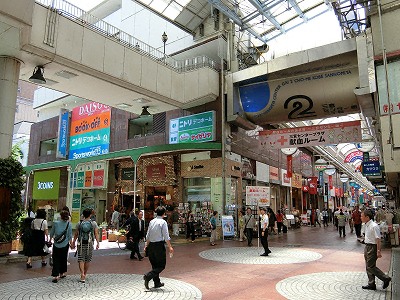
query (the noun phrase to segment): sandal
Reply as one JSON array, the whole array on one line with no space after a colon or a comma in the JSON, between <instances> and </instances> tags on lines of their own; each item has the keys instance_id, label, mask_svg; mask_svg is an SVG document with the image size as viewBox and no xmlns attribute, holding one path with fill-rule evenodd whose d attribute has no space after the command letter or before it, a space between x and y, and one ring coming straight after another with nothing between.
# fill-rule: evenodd
<instances>
[{"instance_id":1,"label":"sandal","mask_svg":"<svg viewBox=\"0 0 400 300\"><path fill-rule=\"evenodd\" d=\"M32 264L30 263L26 263L26 267L27 269L32 268Z\"/></svg>"},{"instance_id":2,"label":"sandal","mask_svg":"<svg viewBox=\"0 0 400 300\"><path fill-rule=\"evenodd\" d=\"M64 274L59 277L61 278L65 278L67 276Z\"/></svg>"},{"instance_id":3,"label":"sandal","mask_svg":"<svg viewBox=\"0 0 400 300\"><path fill-rule=\"evenodd\" d=\"M47 264L47 262L43 261L42 261L41 265L42 263L42 267L46 266Z\"/></svg>"}]
</instances>

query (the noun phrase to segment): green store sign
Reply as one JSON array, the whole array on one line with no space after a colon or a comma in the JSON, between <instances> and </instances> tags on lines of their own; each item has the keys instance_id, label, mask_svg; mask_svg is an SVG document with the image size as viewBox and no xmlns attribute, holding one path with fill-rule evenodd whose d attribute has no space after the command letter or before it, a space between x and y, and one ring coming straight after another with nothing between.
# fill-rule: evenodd
<instances>
[{"instance_id":1,"label":"green store sign","mask_svg":"<svg viewBox=\"0 0 400 300\"><path fill-rule=\"evenodd\" d=\"M169 131L169 144L190 143L194 143L215 141L215 111L206 112L183 117L170 120Z\"/></svg>"},{"instance_id":2,"label":"green store sign","mask_svg":"<svg viewBox=\"0 0 400 300\"><path fill-rule=\"evenodd\" d=\"M58 200L59 194L60 173L59 169L55 170L52 170L36 172L34 174L34 181L33 185L32 198L36 200Z\"/></svg>"}]
</instances>

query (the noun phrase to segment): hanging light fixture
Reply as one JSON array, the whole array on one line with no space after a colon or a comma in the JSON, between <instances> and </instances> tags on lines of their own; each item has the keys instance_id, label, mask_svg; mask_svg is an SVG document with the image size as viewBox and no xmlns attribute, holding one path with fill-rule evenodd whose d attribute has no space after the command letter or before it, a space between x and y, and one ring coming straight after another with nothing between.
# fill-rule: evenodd
<instances>
[{"instance_id":1,"label":"hanging light fixture","mask_svg":"<svg viewBox=\"0 0 400 300\"><path fill-rule=\"evenodd\" d=\"M141 115L140 115L141 117L145 116L149 116L151 115L149 111L146 109L150 106L144 106L142 107L143 109Z\"/></svg>"},{"instance_id":2,"label":"hanging light fixture","mask_svg":"<svg viewBox=\"0 0 400 300\"><path fill-rule=\"evenodd\" d=\"M46 81L43 75L44 71L44 67L42 66L36 66L33 72L33 75L29 78L29 82L30 81L37 84L46 84Z\"/></svg>"},{"instance_id":3,"label":"hanging light fixture","mask_svg":"<svg viewBox=\"0 0 400 300\"><path fill-rule=\"evenodd\" d=\"M344 174L340 175L340 180L342 183L346 183L349 179L349 176L347 174L343 173Z\"/></svg>"}]
</instances>

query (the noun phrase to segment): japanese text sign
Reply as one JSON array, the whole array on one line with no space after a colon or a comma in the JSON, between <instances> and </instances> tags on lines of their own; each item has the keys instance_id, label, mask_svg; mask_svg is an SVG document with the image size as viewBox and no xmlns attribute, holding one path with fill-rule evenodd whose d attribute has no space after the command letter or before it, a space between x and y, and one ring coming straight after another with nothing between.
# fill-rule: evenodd
<instances>
[{"instance_id":1,"label":"japanese text sign","mask_svg":"<svg viewBox=\"0 0 400 300\"><path fill-rule=\"evenodd\" d=\"M69 159L75 159L84 158L109 153L110 132L111 114L111 109L109 106L94 102L91 102L84 105L76 107L72 111L70 138L70 148Z\"/></svg>"},{"instance_id":2,"label":"japanese text sign","mask_svg":"<svg viewBox=\"0 0 400 300\"><path fill-rule=\"evenodd\" d=\"M362 172L364 176L377 176L381 175L380 166L380 162L378 161L370 161L366 162L363 162L362 165Z\"/></svg>"},{"instance_id":3,"label":"japanese text sign","mask_svg":"<svg viewBox=\"0 0 400 300\"><path fill-rule=\"evenodd\" d=\"M246 205L252 205L257 206L257 205L261 207L270 206L270 187L260 186L246 186Z\"/></svg>"},{"instance_id":4,"label":"japanese text sign","mask_svg":"<svg viewBox=\"0 0 400 300\"><path fill-rule=\"evenodd\" d=\"M323 145L330 145L342 143L354 143L362 140L361 129L361 121L353 121L348 122L329 124L300 127L275 130L265 130L259 132L259 140L262 147L273 149L296 147L302 146L303 147Z\"/></svg>"},{"instance_id":5,"label":"japanese text sign","mask_svg":"<svg viewBox=\"0 0 400 300\"><path fill-rule=\"evenodd\" d=\"M169 144L188 143L194 143L214 141L215 139L215 111L206 112L183 117L170 120L169 131Z\"/></svg>"}]
</instances>

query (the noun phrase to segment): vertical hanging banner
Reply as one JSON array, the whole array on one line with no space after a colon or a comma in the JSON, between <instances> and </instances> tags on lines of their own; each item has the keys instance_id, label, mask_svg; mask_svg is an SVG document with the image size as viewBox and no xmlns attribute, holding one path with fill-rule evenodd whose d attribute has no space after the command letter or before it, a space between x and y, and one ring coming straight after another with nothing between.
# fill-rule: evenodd
<instances>
[{"instance_id":1,"label":"vertical hanging banner","mask_svg":"<svg viewBox=\"0 0 400 300\"><path fill-rule=\"evenodd\" d=\"M56 157L59 158L66 158L67 154L67 146L69 131L69 111L65 109L61 109L60 111L59 120L58 131L57 148Z\"/></svg>"},{"instance_id":2,"label":"vertical hanging banner","mask_svg":"<svg viewBox=\"0 0 400 300\"><path fill-rule=\"evenodd\" d=\"M292 177L292 155L287 155L287 177L290 178Z\"/></svg>"},{"instance_id":3,"label":"vertical hanging banner","mask_svg":"<svg viewBox=\"0 0 400 300\"><path fill-rule=\"evenodd\" d=\"M313 195L317 194L317 177L312 177L310 178L309 187L309 194L313 194Z\"/></svg>"},{"instance_id":4,"label":"vertical hanging banner","mask_svg":"<svg viewBox=\"0 0 400 300\"><path fill-rule=\"evenodd\" d=\"M91 102L84 105L76 107L72 111L70 137L69 159L74 159L85 158L109 153L110 132L111 114L111 107L95 102Z\"/></svg>"},{"instance_id":5,"label":"vertical hanging banner","mask_svg":"<svg viewBox=\"0 0 400 300\"><path fill-rule=\"evenodd\" d=\"M324 178L323 173L324 175L323 171L319 171L318 177L319 183L320 186L322 191L321 191L323 195L324 193L324 188L323 190L324 184Z\"/></svg>"},{"instance_id":6,"label":"vertical hanging banner","mask_svg":"<svg viewBox=\"0 0 400 300\"><path fill-rule=\"evenodd\" d=\"M329 189L331 190L333 187L333 179L332 175L329 175L328 178Z\"/></svg>"}]
</instances>

